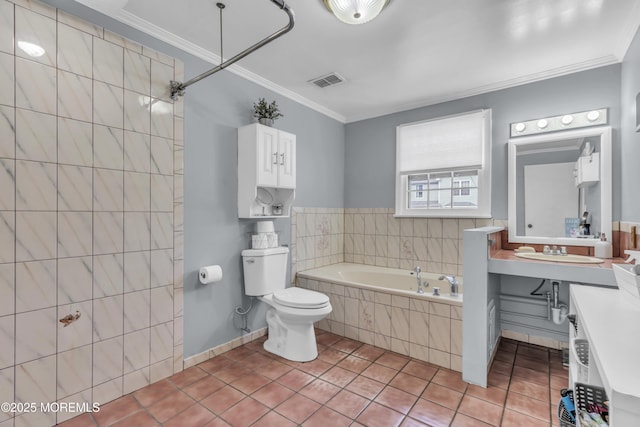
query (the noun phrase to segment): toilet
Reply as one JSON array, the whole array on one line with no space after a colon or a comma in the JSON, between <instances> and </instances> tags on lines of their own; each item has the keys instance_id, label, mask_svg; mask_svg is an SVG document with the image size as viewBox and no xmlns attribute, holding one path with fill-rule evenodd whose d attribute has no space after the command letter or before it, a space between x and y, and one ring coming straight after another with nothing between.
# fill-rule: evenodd
<instances>
[{"instance_id":1,"label":"toilet","mask_svg":"<svg viewBox=\"0 0 640 427\"><path fill-rule=\"evenodd\" d=\"M268 327L268 338L264 344L264 350L292 361L305 362L314 360L318 355L314 329L314 323L326 317L332 310L328 296L322 293L295 287L286 288L286 277L287 261L289 250L286 246L266 249L248 249L242 251L245 290L245 294L249 296L256 296L262 301L269 305L266 315Z\"/></svg>"}]
</instances>

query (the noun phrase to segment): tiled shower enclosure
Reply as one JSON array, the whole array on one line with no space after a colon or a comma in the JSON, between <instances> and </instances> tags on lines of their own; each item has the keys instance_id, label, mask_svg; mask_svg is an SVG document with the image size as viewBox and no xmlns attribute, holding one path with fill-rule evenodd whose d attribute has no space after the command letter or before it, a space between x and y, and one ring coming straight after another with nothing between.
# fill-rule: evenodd
<instances>
[{"instance_id":1,"label":"tiled shower enclosure","mask_svg":"<svg viewBox=\"0 0 640 427\"><path fill-rule=\"evenodd\" d=\"M167 93L170 79L182 80L182 63L34 0L0 0L0 343L0 402L107 402L182 369L182 243L183 239L182 208L182 101L174 104ZM52 425L77 414L69 412L38 412L19 414L0 412L0 426ZM58 320L66 316L79 317L67 325Z\"/></svg>"}]
</instances>

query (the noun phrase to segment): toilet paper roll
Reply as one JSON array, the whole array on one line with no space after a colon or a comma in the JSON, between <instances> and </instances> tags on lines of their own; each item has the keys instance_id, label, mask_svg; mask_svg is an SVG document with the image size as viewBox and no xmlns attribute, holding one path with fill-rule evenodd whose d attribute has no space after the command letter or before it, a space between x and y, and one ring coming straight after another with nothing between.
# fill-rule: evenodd
<instances>
[{"instance_id":1,"label":"toilet paper roll","mask_svg":"<svg viewBox=\"0 0 640 427\"><path fill-rule=\"evenodd\" d=\"M207 284L215 282L221 281L223 276L221 266L217 265L210 265L212 266L207 266L200 268L199 273L199 279L202 284Z\"/></svg>"},{"instance_id":2,"label":"toilet paper roll","mask_svg":"<svg viewBox=\"0 0 640 427\"><path fill-rule=\"evenodd\" d=\"M274 232L274 225L273 221L258 221L256 227L256 231L259 233L269 233Z\"/></svg>"}]
</instances>

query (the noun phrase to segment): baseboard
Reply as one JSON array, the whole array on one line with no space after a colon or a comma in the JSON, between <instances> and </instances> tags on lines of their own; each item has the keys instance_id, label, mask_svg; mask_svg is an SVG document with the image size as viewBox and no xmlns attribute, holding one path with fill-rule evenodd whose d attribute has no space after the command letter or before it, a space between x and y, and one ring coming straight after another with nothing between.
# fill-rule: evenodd
<instances>
[{"instance_id":1,"label":"baseboard","mask_svg":"<svg viewBox=\"0 0 640 427\"><path fill-rule=\"evenodd\" d=\"M184 359L184 369L191 367L238 347L266 335L268 328L265 327L244 335L243 335L228 342L209 349L197 354Z\"/></svg>"}]
</instances>

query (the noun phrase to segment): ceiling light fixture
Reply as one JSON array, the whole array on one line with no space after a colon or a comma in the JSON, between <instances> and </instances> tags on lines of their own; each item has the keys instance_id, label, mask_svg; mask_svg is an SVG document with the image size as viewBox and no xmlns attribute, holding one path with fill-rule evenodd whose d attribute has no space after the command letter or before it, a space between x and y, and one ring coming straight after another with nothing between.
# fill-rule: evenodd
<instances>
[{"instance_id":1,"label":"ceiling light fixture","mask_svg":"<svg viewBox=\"0 0 640 427\"><path fill-rule=\"evenodd\" d=\"M390 0L323 0L324 3L327 9L331 12L341 21L348 24L362 24L370 21L377 17L380 13L388 4Z\"/></svg>"}]
</instances>

